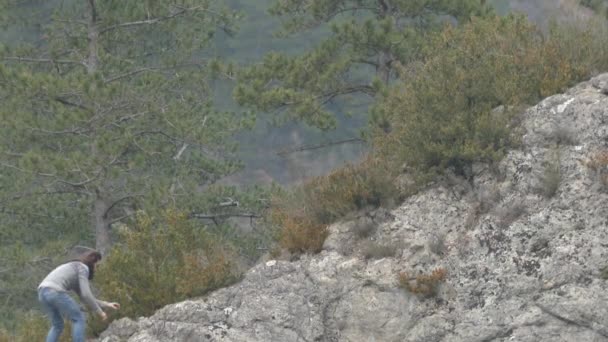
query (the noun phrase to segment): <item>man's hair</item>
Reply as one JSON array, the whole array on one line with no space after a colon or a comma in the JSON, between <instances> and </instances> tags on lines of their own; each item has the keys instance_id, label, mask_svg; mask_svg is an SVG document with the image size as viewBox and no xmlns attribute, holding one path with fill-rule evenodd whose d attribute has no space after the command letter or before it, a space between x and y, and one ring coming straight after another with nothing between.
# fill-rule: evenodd
<instances>
[{"instance_id":1,"label":"man's hair","mask_svg":"<svg viewBox=\"0 0 608 342\"><path fill-rule=\"evenodd\" d=\"M75 260L81 262L85 264L89 269L89 274L88 278L89 280L93 279L95 271L95 264L102 259L101 253L95 250L91 250L84 253L79 257Z\"/></svg>"}]
</instances>

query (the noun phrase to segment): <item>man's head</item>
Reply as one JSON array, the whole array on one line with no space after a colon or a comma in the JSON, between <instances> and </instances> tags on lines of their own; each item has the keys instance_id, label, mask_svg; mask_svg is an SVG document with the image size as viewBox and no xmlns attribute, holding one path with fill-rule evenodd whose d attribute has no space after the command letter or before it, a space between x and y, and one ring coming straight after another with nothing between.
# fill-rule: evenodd
<instances>
[{"instance_id":1,"label":"man's head","mask_svg":"<svg viewBox=\"0 0 608 342\"><path fill-rule=\"evenodd\" d=\"M78 259L81 262L88 266L89 270L89 280L93 279L94 274L95 270L95 264L101 260L102 258L101 254L98 251L94 250L89 250L81 255Z\"/></svg>"}]
</instances>

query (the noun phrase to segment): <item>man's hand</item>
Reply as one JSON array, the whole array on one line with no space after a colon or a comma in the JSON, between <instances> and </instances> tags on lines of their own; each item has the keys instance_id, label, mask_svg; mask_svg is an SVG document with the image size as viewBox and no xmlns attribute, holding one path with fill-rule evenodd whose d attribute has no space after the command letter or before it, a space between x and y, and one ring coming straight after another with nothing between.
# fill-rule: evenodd
<instances>
[{"instance_id":1,"label":"man's hand","mask_svg":"<svg viewBox=\"0 0 608 342\"><path fill-rule=\"evenodd\" d=\"M120 304L115 302L112 302L111 304L110 302L108 306L114 310L119 310L120 308Z\"/></svg>"},{"instance_id":2,"label":"man's hand","mask_svg":"<svg viewBox=\"0 0 608 342\"><path fill-rule=\"evenodd\" d=\"M99 313L99 317L100 317L102 321L106 321L107 319L107 315L104 311L100 311Z\"/></svg>"}]
</instances>

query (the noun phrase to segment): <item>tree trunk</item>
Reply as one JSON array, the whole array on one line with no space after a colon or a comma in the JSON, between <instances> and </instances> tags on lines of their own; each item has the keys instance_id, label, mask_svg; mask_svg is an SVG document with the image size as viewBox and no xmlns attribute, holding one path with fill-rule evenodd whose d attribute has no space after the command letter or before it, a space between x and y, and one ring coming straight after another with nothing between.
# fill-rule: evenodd
<instances>
[{"instance_id":1,"label":"tree trunk","mask_svg":"<svg viewBox=\"0 0 608 342\"><path fill-rule=\"evenodd\" d=\"M93 207L92 224L95 230L95 241L96 249L104 255L108 252L111 246L110 229L110 223L107 216L108 205L103 197L102 192L96 189ZM88 31L88 45L87 68L88 75L96 72L98 68L98 45L99 33L97 23L96 0L88 0L89 6L89 19L87 27ZM96 155L95 143L93 143L93 147L92 156Z\"/></svg>"},{"instance_id":2,"label":"tree trunk","mask_svg":"<svg viewBox=\"0 0 608 342\"><path fill-rule=\"evenodd\" d=\"M376 75L382 80L384 84L388 86L390 79L392 68L392 61L394 60L393 56L389 50L385 50L380 52L378 58L378 67L376 71ZM396 20L393 15L393 9L390 3L385 0L378 0L378 4L380 5L380 9L379 17L382 19L390 18L393 22L393 24L396 24Z\"/></svg>"},{"instance_id":3,"label":"tree trunk","mask_svg":"<svg viewBox=\"0 0 608 342\"><path fill-rule=\"evenodd\" d=\"M97 70L98 66L98 43L99 33L97 23L97 17L95 0L89 0L89 4L90 10L88 26L88 47L87 70L88 74L93 74Z\"/></svg>"},{"instance_id":4,"label":"tree trunk","mask_svg":"<svg viewBox=\"0 0 608 342\"><path fill-rule=\"evenodd\" d=\"M393 60L392 55L388 52L381 52L379 57L377 75L382 80L384 84L388 86L390 82L390 78L392 69L391 65Z\"/></svg>"},{"instance_id":5,"label":"tree trunk","mask_svg":"<svg viewBox=\"0 0 608 342\"><path fill-rule=\"evenodd\" d=\"M93 204L93 225L95 228L95 237L96 249L104 255L108 252L111 246L110 229L110 222L108 216L107 218L108 205L98 192Z\"/></svg>"}]
</instances>

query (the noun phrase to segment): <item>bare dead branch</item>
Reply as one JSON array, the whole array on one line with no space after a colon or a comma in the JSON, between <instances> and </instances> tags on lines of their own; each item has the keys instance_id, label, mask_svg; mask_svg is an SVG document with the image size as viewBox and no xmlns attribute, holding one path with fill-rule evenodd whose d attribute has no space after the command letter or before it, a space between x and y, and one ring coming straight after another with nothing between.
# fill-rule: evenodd
<instances>
[{"instance_id":1,"label":"bare dead branch","mask_svg":"<svg viewBox=\"0 0 608 342\"><path fill-rule=\"evenodd\" d=\"M56 177L56 175L55 174L43 173L36 172L29 170L24 169L11 164L3 163L5 162L0 162L0 166L7 168L10 168L21 172L28 173L32 173L36 174L40 176L47 177Z\"/></svg>"},{"instance_id":2,"label":"bare dead branch","mask_svg":"<svg viewBox=\"0 0 608 342\"><path fill-rule=\"evenodd\" d=\"M61 19L55 18L54 21L63 23L68 24L76 24L86 26L88 23L84 21L80 20L65 19Z\"/></svg>"},{"instance_id":3,"label":"bare dead branch","mask_svg":"<svg viewBox=\"0 0 608 342\"><path fill-rule=\"evenodd\" d=\"M74 128L66 130L60 131L53 131L40 128L32 127L27 127L29 130L46 134L53 135L62 135L66 134L79 135L83 135L90 132L90 130L85 130L81 128Z\"/></svg>"},{"instance_id":4,"label":"bare dead branch","mask_svg":"<svg viewBox=\"0 0 608 342\"><path fill-rule=\"evenodd\" d=\"M234 200L234 199L227 197L225 202L220 202L217 207L233 207L231 206L237 207L239 206L239 202Z\"/></svg>"},{"instance_id":5,"label":"bare dead branch","mask_svg":"<svg viewBox=\"0 0 608 342\"><path fill-rule=\"evenodd\" d=\"M69 101L67 99L60 97L54 97L53 100L57 101L65 105L75 107L82 109L86 111L92 112L93 111L89 108L83 105Z\"/></svg>"},{"instance_id":6,"label":"bare dead branch","mask_svg":"<svg viewBox=\"0 0 608 342\"><path fill-rule=\"evenodd\" d=\"M355 86L335 89L331 91L325 92L314 96L313 99L316 100L321 100L321 104L325 104L337 97L343 95L358 93L366 94L372 97L376 94L375 90L371 86L367 85L359 85ZM276 112L280 111L289 106L298 105L304 102L303 100L289 102L287 101L280 103L278 102ZM311 115L314 113L310 113L307 115Z\"/></svg>"},{"instance_id":7,"label":"bare dead branch","mask_svg":"<svg viewBox=\"0 0 608 342\"><path fill-rule=\"evenodd\" d=\"M39 63L62 64L67 64L78 65L86 67L85 63L81 61L69 60L61 60L41 58L16 57L3 57L4 60L11 61L23 62L34 63Z\"/></svg>"},{"instance_id":8,"label":"bare dead branch","mask_svg":"<svg viewBox=\"0 0 608 342\"><path fill-rule=\"evenodd\" d=\"M278 152L277 151L277 155L282 156L293 153L298 152L312 150L319 149L331 146L349 143L360 142L364 142L364 140L360 138L351 138L337 141L333 141L321 144L313 145L303 145L295 148L289 149L285 149Z\"/></svg>"},{"instance_id":9,"label":"bare dead branch","mask_svg":"<svg viewBox=\"0 0 608 342\"><path fill-rule=\"evenodd\" d=\"M186 150L189 145L187 143L183 143L182 147L180 149L177 154L173 157L174 160L178 161L185 150Z\"/></svg>"},{"instance_id":10,"label":"bare dead branch","mask_svg":"<svg viewBox=\"0 0 608 342\"><path fill-rule=\"evenodd\" d=\"M78 182L71 182L60 179L57 179L57 182L67 185L77 188L82 188L98 179L99 174L92 178L88 178L82 181Z\"/></svg>"},{"instance_id":11,"label":"bare dead branch","mask_svg":"<svg viewBox=\"0 0 608 342\"><path fill-rule=\"evenodd\" d=\"M111 225L121 221L125 219L133 216L137 214L135 213L129 213L131 214L124 215L120 217L116 218L112 220L111 220L109 224Z\"/></svg>"},{"instance_id":12,"label":"bare dead branch","mask_svg":"<svg viewBox=\"0 0 608 342\"><path fill-rule=\"evenodd\" d=\"M141 113L137 113L129 115L123 116L111 122L104 125L104 127L111 126L120 127L120 124L124 123L124 122L132 120L142 116L144 116L149 113L147 112L139 112Z\"/></svg>"},{"instance_id":13,"label":"bare dead branch","mask_svg":"<svg viewBox=\"0 0 608 342\"><path fill-rule=\"evenodd\" d=\"M209 214L193 213L190 218L205 219L211 220L224 219L234 217L257 218L262 218L262 216L258 214L252 213L231 213L213 214Z\"/></svg>"},{"instance_id":14,"label":"bare dead branch","mask_svg":"<svg viewBox=\"0 0 608 342\"><path fill-rule=\"evenodd\" d=\"M17 194L12 196L4 200L0 200L0 204L2 204L30 197L51 196L55 195L74 194L84 196L89 196L92 194L78 190L68 190L62 189L60 190L39 191Z\"/></svg>"},{"instance_id":15,"label":"bare dead branch","mask_svg":"<svg viewBox=\"0 0 608 342\"><path fill-rule=\"evenodd\" d=\"M126 78L145 72L152 71L156 71L160 69L161 68L157 68L150 67L146 68L142 68L138 69L119 75L114 76L104 81L106 84Z\"/></svg>"},{"instance_id":16,"label":"bare dead branch","mask_svg":"<svg viewBox=\"0 0 608 342\"><path fill-rule=\"evenodd\" d=\"M72 182L61 179L55 174L48 173L44 173L30 170L24 169L14 165L5 163L0 161L0 167L10 168L24 173L28 173L37 175L42 177L51 178L55 179L50 183L60 183L71 186L75 188L84 188L84 186L94 181L98 178L99 174L92 178L88 178L82 181L78 182Z\"/></svg>"},{"instance_id":17,"label":"bare dead branch","mask_svg":"<svg viewBox=\"0 0 608 342\"><path fill-rule=\"evenodd\" d=\"M182 15L188 12L194 11L200 9L200 7L194 7L192 8L185 8L178 11L172 14L165 16L144 20L129 22L122 23L106 27L101 29L98 33L102 34L118 29L122 28L126 28L144 25L151 25L156 24L160 22L172 19Z\"/></svg>"},{"instance_id":18,"label":"bare dead branch","mask_svg":"<svg viewBox=\"0 0 608 342\"><path fill-rule=\"evenodd\" d=\"M121 202L122 202L129 199L140 197L143 196L140 194L130 194L132 195L127 195L120 198L114 201L106 210L103 215L104 217L116 206Z\"/></svg>"}]
</instances>

